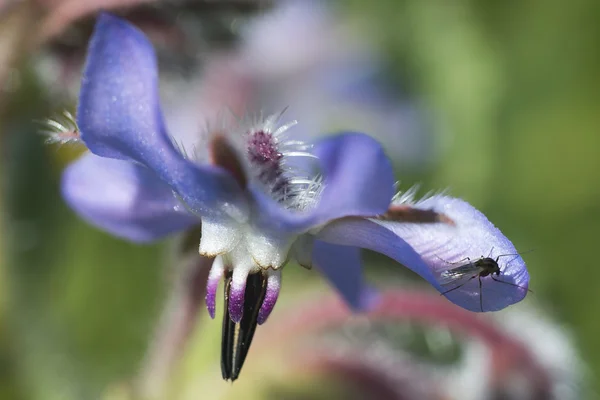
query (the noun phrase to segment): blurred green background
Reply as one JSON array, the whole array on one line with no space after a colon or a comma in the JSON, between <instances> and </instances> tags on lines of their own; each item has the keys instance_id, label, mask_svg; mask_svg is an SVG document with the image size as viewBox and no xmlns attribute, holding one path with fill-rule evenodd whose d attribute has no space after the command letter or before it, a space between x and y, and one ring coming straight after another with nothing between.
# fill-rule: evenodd
<instances>
[{"instance_id":1,"label":"blurred green background","mask_svg":"<svg viewBox=\"0 0 600 400\"><path fill-rule=\"evenodd\" d=\"M449 188L452 195L464 198L485 213L521 251L535 249L524 257L528 264L534 301L574 333L577 347L590 369L593 383L600 374L600 273L593 250L600 235L600 2L592 0L557 1L448 1L352 0L341 4L343 11L368 32L389 58L390 80L401 75L409 93L432 110L432 122L443 157L426 171L396 171L403 184L422 182L425 189ZM87 399L135 374L166 295L171 270L165 267L169 244L137 247L93 229L77 218L62 202L59 191L60 171L75 152L44 146L33 120L43 118L57 109L57 104L36 79L27 53L15 66L21 72L17 89L6 86L0 102L2 210L0 289L0 399ZM293 295L290 288L318 280L317 274L286 271L284 297ZM218 350L209 350L202 360L218 373ZM220 325L216 320L211 328L209 344L217 343ZM211 346L198 344L195 348L206 350Z\"/></svg>"}]
</instances>

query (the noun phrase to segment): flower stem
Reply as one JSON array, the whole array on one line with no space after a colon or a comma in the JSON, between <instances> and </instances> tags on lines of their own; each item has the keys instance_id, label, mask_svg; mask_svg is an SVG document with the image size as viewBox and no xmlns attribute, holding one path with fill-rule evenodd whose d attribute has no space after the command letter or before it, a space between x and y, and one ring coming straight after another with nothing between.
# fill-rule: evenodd
<instances>
[{"instance_id":1,"label":"flower stem","mask_svg":"<svg viewBox=\"0 0 600 400\"><path fill-rule=\"evenodd\" d=\"M152 343L142 365L137 388L142 399L149 399L161 398L173 370L178 363L197 322L200 307L204 302L207 278L214 259L200 256L196 254L185 259L185 272L179 275L169 295L165 308L157 326Z\"/></svg>"}]
</instances>

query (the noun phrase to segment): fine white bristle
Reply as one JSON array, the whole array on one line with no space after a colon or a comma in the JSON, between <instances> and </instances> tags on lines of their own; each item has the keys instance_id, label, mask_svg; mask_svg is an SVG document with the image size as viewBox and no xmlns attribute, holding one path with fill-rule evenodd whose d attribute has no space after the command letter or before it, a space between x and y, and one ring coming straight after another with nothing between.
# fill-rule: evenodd
<instances>
[{"instance_id":1,"label":"fine white bristle","mask_svg":"<svg viewBox=\"0 0 600 400\"><path fill-rule=\"evenodd\" d=\"M173 144L183 157L198 163L210 162L209 143L216 134L224 135L236 153L248 179L258 184L263 190L284 207L293 210L303 210L313 205L319 197L322 190L323 179L315 173L318 169L315 163L318 157L309 151L314 147L302 141L288 138L288 131L298 123L294 121L279 125L285 109L281 112L265 116L262 112L257 115L240 117L229 111L234 118L221 118L216 127L208 125L197 145L185 144L172 139ZM305 158L307 162L297 162Z\"/></svg>"},{"instance_id":2,"label":"fine white bristle","mask_svg":"<svg viewBox=\"0 0 600 400\"><path fill-rule=\"evenodd\" d=\"M75 119L69 111L65 110L59 115L54 118L45 120L39 122L44 126L39 132L47 137L45 143L52 144L57 143L62 145L67 144L72 144L81 142L81 135Z\"/></svg>"},{"instance_id":3,"label":"fine white bristle","mask_svg":"<svg viewBox=\"0 0 600 400\"><path fill-rule=\"evenodd\" d=\"M392 200L392 204L396 205L400 205L404 204L408 205L417 206L421 203L425 201L434 197L443 195L447 193L447 190L429 191L422 196L417 199L417 194L420 188L421 184L417 184L404 191L399 190L394 196ZM399 182L397 182L395 187L399 187Z\"/></svg>"}]
</instances>

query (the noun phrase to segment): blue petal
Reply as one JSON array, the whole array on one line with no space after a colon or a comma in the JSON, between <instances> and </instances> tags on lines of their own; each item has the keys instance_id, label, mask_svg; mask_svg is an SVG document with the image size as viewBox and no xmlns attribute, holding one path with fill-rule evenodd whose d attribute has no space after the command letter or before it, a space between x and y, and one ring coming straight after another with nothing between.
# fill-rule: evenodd
<instances>
[{"instance_id":1,"label":"blue petal","mask_svg":"<svg viewBox=\"0 0 600 400\"><path fill-rule=\"evenodd\" d=\"M497 311L523 299L527 292L529 277L525 264L510 241L480 212L462 200L445 196L435 196L418 203L413 207L443 213L455 222L455 226L443 223L419 224L372 220L346 219L327 226L319 235L324 240L339 244L353 245L371 249L393 258L422 276L451 301L470 311ZM491 276L481 277L482 285L480 289L477 277L442 286L439 279L442 272L484 257L496 258L501 255L511 255L498 258L501 275L492 277L502 282L494 281ZM446 293L465 282L463 286Z\"/></svg>"},{"instance_id":2,"label":"blue petal","mask_svg":"<svg viewBox=\"0 0 600 400\"><path fill-rule=\"evenodd\" d=\"M390 230L368 219L356 218L345 218L333 222L325 226L317 235L318 238L327 242L340 245L353 246L369 249L385 255L397 261L415 272L424 278L437 289L442 291L442 287L438 283L436 278L430 268L415 250L405 241Z\"/></svg>"},{"instance_id":3,"label":"blue petal","mask_svg":"<svg viewBox=\"0 0 600 400\"><path fill-rule=\"evenodd\" d=\"M329 221L347 216L375 216L386 212L394 193L394 177L391 164L380 144L369 136L358 133L344 133L323 140L315 146L314 154L318 157L324 181L324 189L318 202L315 207L304 212L293 212L284 208L257 190L252 190L261 210L257 223L260 227L276 232L305 232L314 227L322 225Z\"/></svg>"},{"instance_id":4,"label":"blue petal","mask_svg":"<svg viewBox=\"0 0 600 400\"><path fill-rule=\"evenodd\" d=\"M226 172L217 167L197 166L184 159L175 148L166 132L159 102L156 58L152 46L143 33L125 21L103 13L98 19L90 44L82 81L77 118L83 141L92 152L100 156L138 162L147 166L177 191L190 208L202 216L217 217L227 214L244 216L247 212L239 186ZM226 204L231 208L224 210L222 204Z\"/></svg>"},{"instance_id":5,"label":"blue petal","mask_svg":"<svg viewBox=\"0 0 600 400\"><path fill-rule=\"evenodd\" d=\"M314 243L312 257L313 265L317 267L326 277L331 284L335 287L342 296L348 305L355 311L362 311L367 309L372 306L376 297L375 291L371 288L366 286L364 282L362 270L361 250L355 247L343 246L326 243L317 239Z\"/></svg>"},{"instance_id":6,"label":"blue petal","mask_svg":"<svg viewBox=\"0 0 600 400\"><path fill-rule=\"evenodd\" d=\"M130 162L99 157L92 154L87 154L69 165L63 173L62 184L63 195L70 206L83 218L92 224L112 234L137 242L153 241L171 233L180 231L200 222L198 218L188 213L175 198L170 187L159 180L147 168Z\"/></svg>"}]
</instances>

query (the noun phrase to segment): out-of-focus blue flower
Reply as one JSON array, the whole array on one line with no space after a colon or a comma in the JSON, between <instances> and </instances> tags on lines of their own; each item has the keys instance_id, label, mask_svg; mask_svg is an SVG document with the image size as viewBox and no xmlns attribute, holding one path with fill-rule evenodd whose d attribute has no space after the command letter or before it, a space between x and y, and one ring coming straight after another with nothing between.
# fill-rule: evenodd
<instances>
[{"instance_id":1,"label":"out-of-focus blue flower","mask_svg":"<svg viewBox=\"0 0 600 400\"><path fill-rule=\"evenodd\" d=\"M309 0L283 0L275 3L272 9L250 20L242 29L240 37L241 45L237 55L246 73L251 75L256 83L256 94L267 104L274 105L285 104L289 106L291 115L300 121L305 134L313 136L332 129L353 129L369 134L378 140L395 163L412 168L425 166L432 161L436 151L432 143L431 132L426 125L426 110L418 104L417 98L406 96L402 91L392 89L389 81L383 81L384 59L368 32L334 9L332 2Z\"/></svg>"},{"instance_id":2,"label":"out-of-focus blue flower","mask_svg":"<svg viewBox=\"0 0 600 400\"><path fill-rule=\"evenodd\" d=\"M238 111L260 104L265 109L288 107L287 117L300 121L303 139L316 139L325 132L350 129L371 135L381 143L396 166L419 168L429 165L439 153L433 133L425 121L430 121L426 108L421 106L416 98L392 87L383 74L384 60L369 32L352 23L332 7L333 3L311 0L285 0L275 2L255 15L248 14L230 21L235 33L236 46L228 48L220 43L207 47L200 27L206 25L204 20L181 5L163 1L161 7L176 8L172 14L133 6L127 15L151 37L157 38L156 49L161 69L160 86L163 110L167 125L180 141L190 129L214 120L214 114L228 107ZM78 95L80 72L85 53L83 45L74 47L71 35L53 38L57 44L49 47L34 65L40 77L56 96L65 96L72 102ZM90 18L101 4L106 10L119 5L87 3L76 8ZM48 21L72 22L68 15L57 11ZM80 36L76 43L86 43L85 37ZM167 18L183 13L185 18ZM74 31L88 31L87 26Z\"/></svg>"},{"instance_id":3,"label":"out-of-focus blue flower","mask_svg":"<svg viewBox=\"0 0 600 400\"><path fill-rule=\"evenodd\" d=\"M201 223L200 255L215 259L208 282L207 305L213 317L217 284L223 274L230 273L229 314L234 323L242 319L246 281L249 274L262 273L266 280L266 294L258 316L259 324L266 320L278 296L283 266L292 258L302 265L318 267L353 309L363 309L375 299L363 283L359 248L368 248L388 255L420 275L443 294L449 289L440 284L440 273L462 259L515 253L514 247L482 214L463 201L438 195L416 203L409 194L394 198L394 178L390 163L381 146L369 136L358 133L344 133L328 137L311 146L299 141L286 139L285 133L293 124L278 126L278 115L241 124L238 128L214 127L205 134L203 148L178 148L166 131L159 102L157 69L153 47L141 32L123 20L103 13L99 18L90 45L82 81L77 118L81 139L91 152L69 166L64 175L63 192L68 203L86 220L115 235L138 242L150 241ZM492 281L490 276L472 280L445 295L454 303L474 311L498 310L522 299L526 295L528 276L523 260L518 256L499 259L500 279L511 284ZM479 300L482 289L485 293L482 304Z\"/></svg>"}]
</instances>

